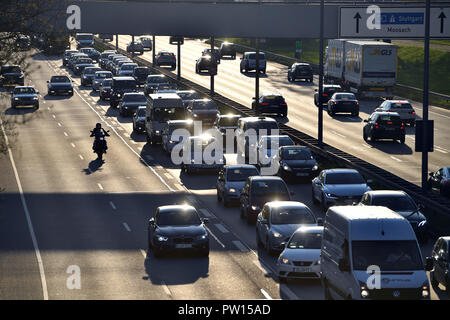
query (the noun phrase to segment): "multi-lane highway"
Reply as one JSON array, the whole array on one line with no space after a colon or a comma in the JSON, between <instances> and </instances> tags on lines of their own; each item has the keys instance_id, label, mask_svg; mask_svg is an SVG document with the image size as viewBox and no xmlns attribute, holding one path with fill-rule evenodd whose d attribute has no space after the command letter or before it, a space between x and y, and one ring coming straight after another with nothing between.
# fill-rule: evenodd
<instances>
[{"instance_id":1,"label":"multi-lane highway","mask_svg":"<svg viewBox=\"0 0 450 320\"><path fill-rule=\"evenodd\" d=\"M30 61L34 69L25 81L41 91L41 103L38 111L23 108L11 110L7 94L1 103L6 120L17 122L16 128L17 136L9 153L0 158L0 180L5 191L0 194L0 299L308 299L323 299L323 291L319 281L295 281L280 285L274 273L276 259L257 247L254 226L249 226L239 218L239 208L225 208L217 202L215 189L216 175L184 175L158 147L146 144L145 136L132 133L131 119L120 117L118 111L99 99L98 94L80 85L80 80L62 67L61 57L49 57L35 53ZM159 205L191 203L210 221L207 225L210 236L211 253L208 258L179 256L156 259L151 253L147 253L147 222ZM235 99L242 102L251 92L253 81L227 65L237 62L222 60L217 79L217 90L225 95L227 88L234 88ZM291 107L290 121L306 128L315 116L313 107L308 105L297 109L294 102L299 91L304 92L305 105L311 101L312 87L297 84L291 96L285 94ZM103 164L94 159L89 131L100 121L110 132L108 153ZM46 96L46 80L57 74L69 74L74 80L75 93L72 98ZM311 200L311 186L306 183L288 186L295 193L294 199L306 203L318 218L324 214ZM188 41L183 49L185 56L183 76L198 77L193 72L193 63L189 64L187 47L201 48L205 44ZM279 86L288 88L281 70L269 63L267 83L278 72ZM326 121L327 131L334 127L340 135L357 136L337 127L334 121ZM432 292L432 299L447 298L442 290ZM78 269L80 273L80 290L74 286ZM430 254L430 244L421 248L425 257ZM230 72L228 81L220 79L226 72ZM201 49L193 49L191 56L198 55ZM157 41L157 50L162 49L163 41ZM205 84L210 80L206 77L199 77ZM232 162L233 154L227 158Z\"/></svg>"},{"instance_id":2,"label":"multi-lane highway","mask_svg":"<svg viewBox=\"0 0 450 320\"><path fill-rule=\"evenodd\" d=\"M361 101L359 118L352 117L347 115L337 115L332 118L324 111L324 142L376 165L418 185L421 183L421 153L414 153L414 128L407 128L406 144L387 141L366 143L362 137L363 120L368 118L380 101ZM287 67L278 63L268 62L266 75L261 75L260 82L260 92L274 91L282 93L286 100L289 108L288 120L278 119L289 125L312 136L317 138L317 108L313 102L314 91L318 84L317 77L313 83L299 81L292 83L287 82ZM254 88L255 84L254 73L241 74L239 69L240 53L235 60L222 59L218 67L218 74L215 78L215 91L226 97L249 107L255 92ZM430 106L429 119L434 120L435 136L435 151L429 154L429 171L434 171L443 166L448 165L450 156L450 110ZM211 46L199 40L185 40L184 44L181 49L181 76L209 88L210 80L209 75L199 75L195 73L195 61L201 56L202 50ZM156 51L167 50L176 53L177 49L176 45L170 45L168 37L156 37ZM119 36L119 48L124 49L131 40L131 36ZM421 103L412 102L419 118L423 115ZM143 58L152 62L152 52L145 52Z\"/></svg>"}]
</instances>

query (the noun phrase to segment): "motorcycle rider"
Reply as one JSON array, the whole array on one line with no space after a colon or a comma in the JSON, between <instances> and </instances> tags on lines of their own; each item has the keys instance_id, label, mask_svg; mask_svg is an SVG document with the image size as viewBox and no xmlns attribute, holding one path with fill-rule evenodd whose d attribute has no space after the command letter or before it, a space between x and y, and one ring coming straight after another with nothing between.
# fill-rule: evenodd
<instances>
[{"instance_id":1,"label":"motorcycle rider","mask_svg":"<svg viewBox=\"0 0 450 320\"><path fill-rule=\"evenodd\" d=\"M98 144L101 143L104 148L104 153L106 153L107 148L107 144L105 139L103 138L106 136L110 136L107 131L106 131L102 128L100 123L97 123L95 128L92 131L91 129L91 133L90 137L95 137L95 138L92 149L94 150L94 154L96 152Z\"/></svg>"}]
</instances>

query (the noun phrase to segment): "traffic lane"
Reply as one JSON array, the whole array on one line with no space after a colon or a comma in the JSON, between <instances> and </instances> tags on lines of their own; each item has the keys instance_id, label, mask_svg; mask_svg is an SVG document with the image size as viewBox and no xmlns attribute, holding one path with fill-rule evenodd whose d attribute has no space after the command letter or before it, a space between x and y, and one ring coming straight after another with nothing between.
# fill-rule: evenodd
<instances>
[{"instance_id":1,"label":"traffic lane","mask_svg":"<svg viewBox=\"0 0 450 320\"><path fill-rule=\"evenodd\" d=\"M376 101L363 101L361 105L362 114L358 120L349 119L353 122L361 122L356 128L344 128L347 124L327 120L327 115L324 115L324 140L329 143L333 144L342 137L339 132L346 131L351 137L345 135L346 143L339 146L356 155L371 161L376 160L375 164L388 167L396 172L400 167L399 175L412 181L416 181L420 180L420 174L419 170L410 170L420 168L420 156L413 156L415 159L408 159L412 164L394 167L392 165L390 157L386 157L379 154L374 155L369 158L367 151L359 147L359 142L362 141L362 119L369 116L378 104ZM290 110L289 121L295 123L294 127L298 127L302 130L314 136L317 136L317 129L315 124L317 120L317 110L313 103L313 86L297 83L294 90L293 86L285 81L282 69L287 67L279 65L278 68L268 69L267 74L274 73L274 75L261 79L261 90L264 90L264 81L270 82L265 87L276 87L281 85L285 90L292 91L294 103L290 101L289 94L283 93L286 97ZM248 106L253 92L253 81L236 84L236 80L244 75L233 73L234 79L227 79L224 85L233 88L233 99ZM189 63L193 65L187 68L188 72L181 72L188 78L192 77L196 81L208 87L209 85L209 77L193 75L194 66L194 62L192 58L187 61L183 60L186 55L182 53L182 67ZM430 169L433 170L438 167L443 160L440 155L430 155ZM221 77L216 77L216 90L221 93L227 95L230 91L221 92ZM312 108L310 111L297 113L296 103L301 103L301 107L307 107ZM197 41L192 45L197 49L183 50L188 51L202 52L199 48L202 44ZM310 90L310 93L306 93L306 98L295 91L304 86L304 91ZM157 46L162 45L166 49L170 49L170 46L163 41L156 41ZM228 67L224 70L238 70L237 61L235 66ZM352 149L348 150L348 139L355 141L352 145ZM359 149L359 153L355 153L355 146ZM410 154L412 149L408 149L406 154ZM442 154L445 155L445 150L440 149ZM244 95L244 99L240 98L240 94ZM345 117L348 123L349 117ZM223 69L224 63L221 63ZM356 135L352 134L356 131ZM406 166L406 170L402 168Z\"/></svg>"},{"instance_id":2,"label":"traffic lane","mask_svg":"<svg viewBox=\"0 0 450 320\"><path fill-rule=\"evenodd\" d=\"M17 183L10 160L7 154L0 157L0 182L0 275L0 299L5 300L39 300L43 299L43 295L42 286L37 259L27 222ZM3 98L2 102L6 104Z\"/></svg>"},{"instance_id":3,"label":"traffic lane","mask_svg":"<svg viewBox=\"0 0 450 320\"><path fill-rule=\"evenodd\" d=\"M131 199L127 201L122 201L116 200L111 202L115 208L126 208L130 207L132 208L134 207L141 208ZM148 217L142 218L142 212L148 213L148 205L144 205L142 206L147 209L144 210L140 209L140 215L137 217L139 221L138 225L142 227L144 223L144 225L148 222ZM133 230L136 228L140 230L131 219L136 218L132 215L130 215L130 210L126 210L127 214L127 223L130 229ZM198 288L193 291L197 292L197 296L201 292L205 292L205 289ZM257 294L253 291L251 297L261 298L261 293ZM159 203L162 195L158 195L158 201L152 200L152 203ZM169 203L174 204L174 197L172 196ZM146 234L143 234L139 239L146 239ZM116 195L118 191L113 191L110 193ZM140 166L140 162L136 161L136 166ZM211 284L211 285L215 286L214 282L207 282ZM222 290L222 292L227 292L226 290ZM250 296L247 294L246 299ZM194 294L192 293L189 295L191 296ZM232 273L240 274L236 272ZM229 297L233 295L228 295ZM222 265L223 263L218 264ZM230 268L229 266L226 268ZM181 292L179 295L181 296ZM142 190L142 188L139 189Z\"/></svg>"},{"instance_id":4,"label":"traffic lane","mask_svg":"<svg viewBox=\"0 0 450 320\"><path fill-rule=\"evenodd\" d=\"M21 149L16 154L18 171L23 177L24 191L34 191L25 195L31 212L42 254L51 299L64 298L152 298L165 297L164 290L156 286L153 290L136 275L136 269L144 271L143 258L135 239L126 239L127 231L119 217L113 218L107 210L110 206L107 199L96 198L96 194L101 192L100 183L95 176L86 175L83 162L77 155L78 150L70 146L57 121L49 115L48 120L43 118L30 122L20 128L21 136ZM71 290L65 285L69 275L65 273L70 265L79 266L82 271L82 290ZM78 129L85 132L84 119L69 117L63 124L72 130ZM61 103L55 100L53 104L53 110L58 109L62 112L72 113L74 109L68 109L65 101ZM116 143L109 141L114 150L126 155L126 149L120 150L121 143ZM157 181L149 179L152 185L158 189ZM74 186L79 193L86 192L86 197L74 192ZM71 190L59 195L56 190ZM73 98L70 104L77 105L77 99ZM85 143L85 147L90 149L91 141ZM140 172L141 176L145 177L145 173ZM47 193L40 194L36 190ZM124 162L121 167L127 167ZM104 267L111 265L111 269ZM83 153L86 160L87 155Z\"/></svg>"}]
</instances>

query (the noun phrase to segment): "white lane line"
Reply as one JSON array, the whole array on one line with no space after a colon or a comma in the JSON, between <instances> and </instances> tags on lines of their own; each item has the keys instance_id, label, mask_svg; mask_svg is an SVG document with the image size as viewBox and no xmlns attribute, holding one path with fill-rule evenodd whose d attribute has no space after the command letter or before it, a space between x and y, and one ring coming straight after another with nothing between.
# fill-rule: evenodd
<instances>
[{"instance_id":1,"label":"white lane line","mask_svg":"<svg viewBox=\"0 0 450 320\"><path fill-rule=\"evenodd\" d=\"M167 177L165 178L172 179L174 178L171 174L166 172L166 173L163 174Z\"/></svg>"},{"instance_id":2,"label":"white lane line","mask_svg":"<svg viewBox=\"0 0 450 320\"><path fill-rule=\"evenodd\" d=\"M371 146L363 143L361 145L366 148L371 148Z\"/></svg>"},{"instance_id":3,"label":"white lane line","mask_svg":"<svg viewBox=\"0 0 450 320\"><path fill-rule=\"evenodd\" d=\"M33 226L31 220L29 210L25 199L23 190L17 169L15 163L13 156L5 130L1 118L0 119L0 124L5 140L13 170L18 187L22 204L25 212L27 222L35 253L37 259L41 282L43 294L43 299L48 301L48 293L46 280L43 263L38 245Z\"/></svg>"},{"instance_id":4,"label":"white lane line","mask_svg":"<svg viewBox=\"0 0 450 320\"><path fill-rule=\"evenodd\" d=\"M450 152L450 151L446 149L439 146L435 146L436 149L440 149L436 151L438 151L443 153L447 153Z\"/></svg>"},{"instance_id":5,"label":"white lane line","mask_svg":"<svg viewBox=\"0 0 450 320\"><path fill-rule=\"evenodd\" d=\"M213 215L208 211L210 210L204 209L199 209L199 210L203 215L207 217L211 217Z\"/></svg>"},{"instance_id":6,"label":"white lane line","mask_svg":"<svg viewBox=\"0 0 450 320\"><path fill-rule=\"evenodd\" d=\"M242 252L247 252L249 251L247 247L243 245L241 241L237 240L232 241L232 243Z\"/></svg>"},{"instance_id":7,"label":"white lane line","mask_svg":"<svg viewBox=\"0 0 450 320\"><path fill-rule=\"evenodd\" d=\"M53 113L52 116L55 120L56 118L56 117Z\"/></svg>"},{"instance_id":8,"label":"white lane line","mask_svg":"<svg viewBox=\"0 0 450 320\"><path fill-rule=\"evenodd\" d=\"M73 148L77 148L76 147L74 143L71 143L71 145Z\"/></svg>"},{"instance_id":9,"label":"white lane line","mask_svg":"<svg viewBox=\"0 0 450 320\"><path fill-rule=\"evenodd\" d=\"M147 258L147 254L145 250L141 249L140 250L140 251L144 258Z\"/></svg>"},{"instance_id":10,"label":"white lane line","mask_svg":"<svg viewBox=\"0 0 450 320\"><path fill-rule=\"evenodd\" d=\"M265 269L265 267L263 263L261 261L257 260L253 260L253 263L265 274L270 274L273 273L269 270L271 269Z\"/></svg>"},{"instance_id":11,"label":"white lane line","mask_svg":"<svg viewBox=\"0 0 450 320\"><path fill-rule=\"evenodd\" d=\"M59 127L62 127L61 123L57 122L59 123L57 123Z\"/></svg>"},{"instance_id":12,"label":"white lane line","mask_svg":"<svg viewBox=\"0 0 450 320\"><path fill-rule=\"evenodd\" d=\"M184 187L181 185L177 183L174 184L174 185L176 188L177 189L180 191L185 191Z\"/></svg>"},{"instance_id":13,"label":"white lane line","mask_svg":"<svg viewBox=\"0 0 450 320\"><path fill-rule=\"evenodd\" d=\"M261 293L264 295L267 300L272 300L272 299L268 293L263 289L260 289Z\"/></svg>"},{"instance_id":14,"label":"white lane line","mask_svg":"<svg viewBox=\"0 0 450 320\"><path fill-rule=\"evenodd\" d=\"M109 203L113 210L116 210L117 209L115 205L111 200Z\"/></svg>"},{"instance_id":15,"label":"white lane line","mask_svg":"<svg viewBox=\"0 0 450 320\"><path fill-rule=\"evenodd\" d=\"M414 141L415 139L415 137L407 135L406 137Z\"/></svg>"},{"instance_id":16,"label":"white lane line","mask_svg":"<svg viewBox=\"0 0 450 320\"><path fill-rule=\"evenodd\" d=\"M65 131L64 134L67 138L68 136L68 135Z\"/></svg>"},{"instance_id":17,"label":"white lane line","mask_svg":"<svg viewBox=\"0 0 450 320\"><path fill-rule=\"evenodd\" d=\"M398 162L402 162L402 160L393 156L390 156L390 158Z\"/></svg>"},{"instance_id":18,"label":"white lane line","mask_svg":"<svg viewBox=\"0 0 450 320\"><path fill-rule=\"evenodd\" d=\"M223 247L221 248L225 248L225 245L217 238L218 237L214 235L216 234L212 233L212 232L206 225L205 227L209 234L212 234L210 235L214 237L213 238Z\"/></svg>"},{"instance_id":19,"label":"white lane line","mask_svg":"<svg viewBox=\"0 0 450 320\"><path fill-rule=\"evenodd\" d=\"M161 280L161 284L163 288L167 295L171 296L172 294L168 287L163 280L162 282Z\"/></svg>"},{"instance_id":20,"label":"white lane line","mask_svg":"<svg viewBox=\"0 0 450 320\"><path fill-rule=\"evenodd\" d=\"M41 101L45 104L46 104L46 101L45 100Z\"/></svg>"},{"instance_id":21,"label":"white lane line","mask_svg":"<svg viewBox=\"0 0 450 320\"><path fill-rule=\"evenodd\" d=\"M221 224L215 224L215 227L220 231L223 233L229 233L229 231Z\"/></svg>"},{"instance_id":22,"label":"white lane line","mask_svg":"<svg viewBox=\"0 0 450 320\"><path fill-rule=\"evenodd\" d=\"M291 291L287 285L283 284L281 284L280 287L280 291L286 295L290 300L300 300L300 299L296 294Z\"/></svg>"},{"instance_id":23,"label":"white lane line","mask_svg":"<svg viewBox=\"0 0 450 320\"><path fill-rule=\"evenodd\" d=\"M84 158L80 153L79 155L80 159L83 160L84 160Z\"/></svg>"},{"instance_id":24,"label":"white lane line","mask_svg":"<svg viewBox=\"0 0 450 320\"><path fill-rule=\"evenodd\" d=\"M99 188L99 189L104 190L103 186L101 185L103 184L98 183L97 184Z\"/></svg>"},{"instance_id":25,"label":"white lane line","mask_svg":"<svg viewBox=\"0 0 450 320\"><path fill-rule=\"evenodd\" d=\"M125 222L123 222L123 225L125 229L129 232L131 232L131 230L127 223Z\"/></svg>"},{"instance_id":26,"label":"white lane line","mask_svg":"<svg viewBox=\"0 0 450 320\"><path fill-rule=\"evenodd\" d=\"M332 133L343 138L346 138L346 136L339 133L333 130L333 131L330 132Z\"/></svg>"}]
</instances>

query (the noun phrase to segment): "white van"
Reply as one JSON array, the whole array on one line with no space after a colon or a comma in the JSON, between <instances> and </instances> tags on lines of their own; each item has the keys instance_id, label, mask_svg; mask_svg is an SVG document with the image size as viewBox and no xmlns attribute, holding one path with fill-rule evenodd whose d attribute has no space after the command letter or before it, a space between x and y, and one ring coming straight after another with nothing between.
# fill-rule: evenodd
<instances>
[{"instance_id":1,"label":"white van","mask_svg":"<svg viewBox=\"0 0 450 320\"><path fill-rule=\"evenodd\" d=\"M182 99L175 93L161 93L159 94L150 94L147 100L146 117L145 125L147 134L147 140L150 144L159 143L161 142L162 133L168 120L185 120L185 112Z\"/></svg>"},{"instance_id":2,"label":"white van","mask_svg":"<svg viewBox=\"0 0 450 320\"><path fill-rule=\"evenodd\" d=\"M332 206L327 212L325 220L321 251L321 279L326 299L429 299L430 294L428 279L425 271L432 270L432 262L428 257L425 269L419 246L414 232L410 224L405 218L386 207L376 206Z\"/></svg>"}]
</instances>

